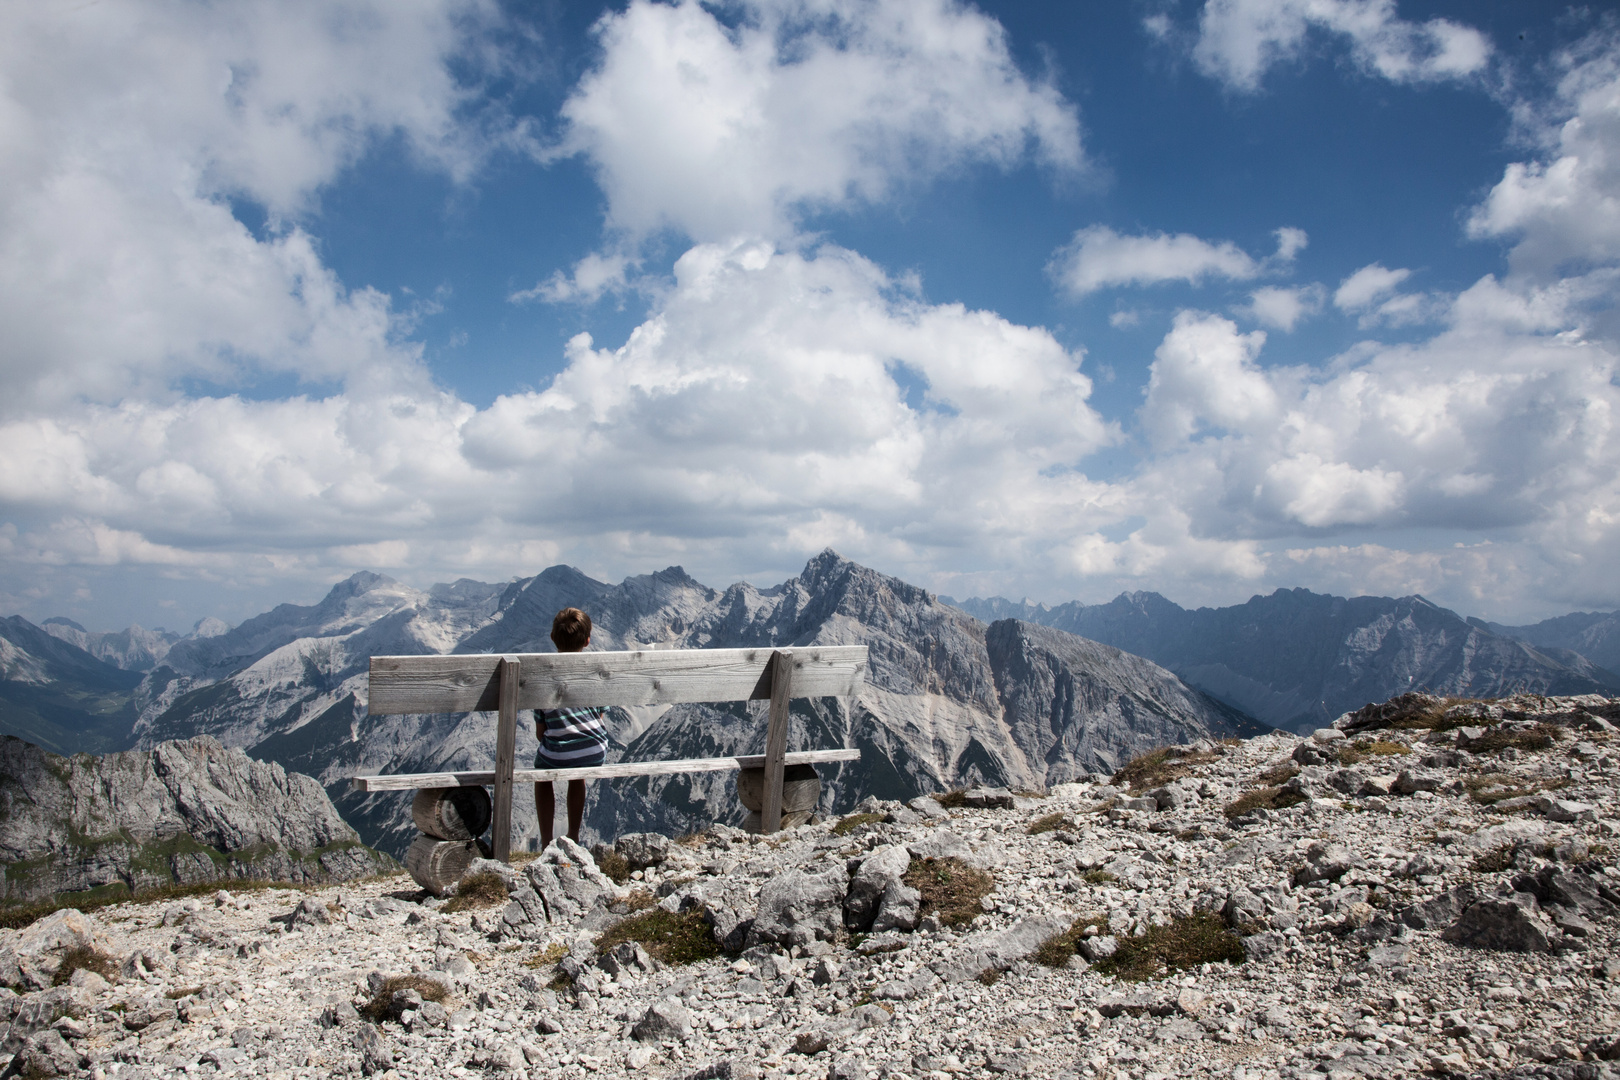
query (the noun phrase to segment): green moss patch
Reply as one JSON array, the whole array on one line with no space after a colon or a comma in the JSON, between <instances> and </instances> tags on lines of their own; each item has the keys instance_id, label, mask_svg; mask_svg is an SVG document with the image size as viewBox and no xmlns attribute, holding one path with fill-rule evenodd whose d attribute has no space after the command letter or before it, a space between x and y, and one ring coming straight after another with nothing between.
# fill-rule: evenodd
<instances>
[{"instance_id":1,"label":"green moss patch","mask_svg":"<svg viewBox=\"0 0 1620 1080\"><path fill-rule=\"evenodd\" d=\"M1196 914L1173 920L1168 926L1152 927L1141 937L1122 936L1117 938L1119 948L1114 955L1099 962L1095 967L1099 972L1130 981L1139 981L1160 976L1176 970L1187 970L1208 963L1241 963L1245 958L1242 942L1217 914Z\"/></svg>"},{"instance_id":2,"label":"green moss patch","mask_svg":"<svg viewBox=\"0 0 1620 1080\"><path fill-rule=\"evenodd\" d=\"M656 908L622 920L603 933L597 944L597 952L604 955L621 943L638 942L654 957L664 963L673 965L688 964L720 956L722 951L709 926L698 911L675 914Z\"/></svg>"}]
</instances>

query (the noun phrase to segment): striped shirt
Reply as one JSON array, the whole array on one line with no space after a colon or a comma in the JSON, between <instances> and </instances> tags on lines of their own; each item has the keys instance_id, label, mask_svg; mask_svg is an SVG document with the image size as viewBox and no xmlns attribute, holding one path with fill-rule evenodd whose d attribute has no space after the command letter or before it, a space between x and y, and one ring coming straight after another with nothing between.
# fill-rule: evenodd
<instances>
[{"instance_id":1,"label":"striped shirt","mask_svg":"<svg viewBox=\"0 0 1620 1080\"><path fill-rule=\"evenodd\" d=\"M607 707L587 707L544 710L535 710L536 725L540 743L536 758L536 768L559 767L585 767L604 763L609 737L604 721Z\"/></svg>"}]
</instances>

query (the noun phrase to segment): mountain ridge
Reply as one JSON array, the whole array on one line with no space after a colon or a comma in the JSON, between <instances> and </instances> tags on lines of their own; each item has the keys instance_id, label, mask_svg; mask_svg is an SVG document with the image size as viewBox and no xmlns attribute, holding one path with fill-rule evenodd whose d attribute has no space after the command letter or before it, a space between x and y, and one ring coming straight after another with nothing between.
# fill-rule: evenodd
<instances>
[{"instance_id":1,"label":"mountain ridge","mask_svg":"<svg viewBox=\"0 0 1620 1080\"><path fill-rule=\"evenodd\" d=\"M1049 607L996 598L947 601L972 614L1020 610L1033 621L1151 658L1212 695L1271 725L1300 732L1324 726L1345 712L1415 689L1472 697L1498 697L1517 692L1552 694L1611 693L1620 688L1620 676L1569 648L1545 649L1476 620L1468 620L1420 596L1348 598L1284 588L1230 607L1186 609L1154 592L1124 593L1103 605L1075 602Z\"/></svg>"}]
</instances>

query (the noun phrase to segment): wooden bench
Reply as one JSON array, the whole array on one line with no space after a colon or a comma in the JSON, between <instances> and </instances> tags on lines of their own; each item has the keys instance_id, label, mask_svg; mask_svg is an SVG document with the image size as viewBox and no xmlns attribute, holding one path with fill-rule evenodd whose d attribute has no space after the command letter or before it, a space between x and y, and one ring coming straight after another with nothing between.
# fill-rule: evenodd
<instances>
[{"instance_id":1,"label":"wooden bench","mask_svg":"<svg viewBox=\"0 0 1620 1080\"><path fill-rule=\"evenodd\" d=\"M613 652L400 656L374 656L370 662L368 715L494 711L498 714L496 757L493 770L353 777L353 788L364 792L481 785L493 786L491 849L496 860L509 861L513 783L654 775L762 767L765 771L761 831L776 832L781 821L783 770L787 765L858 760L859 749L844 749L786 753L789 701L796 697L855 697L863 682L867 661L866 646L814 646L794 649L657 650ZM520 710L597 706L631 706L768 699L770 703L765 751L763 755L625 763L573 769L515 769L517 715Z\"/></svg>"}]
</instances>

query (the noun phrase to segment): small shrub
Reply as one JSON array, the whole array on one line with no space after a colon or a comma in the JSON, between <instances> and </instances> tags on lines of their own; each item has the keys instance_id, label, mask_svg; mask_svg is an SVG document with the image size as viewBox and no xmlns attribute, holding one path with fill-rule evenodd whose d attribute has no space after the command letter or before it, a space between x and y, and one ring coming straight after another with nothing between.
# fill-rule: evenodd
<instances>
[{"instance_id":1,"label":"small shrub","mask_svg":"<svg viewBox=\"0 0 1620 1080\"><path fill-rule=\"evenodd\" d=\"M833 825L831 830L834 835L847 836L862 826L882 821L883 815L875 813L858 813L845 816Z\"/></svg>"},{"instance_id":2,"label":"small shrub","mask_svg":"<svg viewBox=\"0 0 1620 1080\"><path fill-rule=\"evenodd\" d=\"M1054 831L1064 826L1067 822L1066 815L1062 813L1052 813L1036 819L1030 823L1026 830L1027 835L1038 835Z\"/></svg>"},{"instance_id":3,"label":"small shrub","mask_svg":"<svg viewBox=\"0 0 1620 1080\"><path fill-rule=\"evenodd\" d=\"M655 906L658 901L657 896L647 889L635 889L624 900L629 913L633 914Z\"/></svg>"},{"instance_id":4,"label":"small shrub","mask_svg":"<svg viewBox=\"0 0 1620 1080\"><path fill-rule=\"evenodd\" d=\"M602 873L617 884L624 885L630 880L630 869L628 861L624 856L615 850L609 850L603 852L597 860L597 864Z\"/></svg>"},{"instance_id":5,"label":"small shrub","mask_svg":"<svg viewBox=\"0 0 1620 1080\"><path fill-rule=\"evenodd\" d=\"M440 910L445 913L487 908L506 903L509 898L506 886L499 874L487 871L466 876L458 884L456 893Z\"/></svg>"},{"instance_id":6,"label":"small shrub","mask_svg":"<svg viewBox=\"0 0 1620 1080\"><path fill-rule=\"evenodd\" d=\"M1206 963L1241 963L1246 958L1241 941L1217 914L1204 913L1175 919L1169 925L1152 927L1141 937L1119 936L1117 953L1096 964L1097 971L1131 981L1141 981L1167 971L1196 968Z\"/></svg>"},{"instance_id":7,"label":"small shrub","mask_svg":"<svg viewBox=\"0 0 1620 1080\"><path fill-rule=\"evenodd\" d=\"M423 1000L441 1003L446 999L447 993L442 983L418 974L394 976L387 978L364 1006L359 1010L363 1016L375 1023L390 1019L398 1019L398 1012L393 1001L394 993L403 990L412 990L417 992Z\"/></svg>"},{"instance_id":8,"label":"small shrub","mask_svg":"<svg viewBox=\"0 0 1620 1080\"><path fill-rule=\"evenodd\" d=\"M976 978L978 981L987 986L991 986L998 982L1002 976L1002 972L993 966L984 968Z\"/></svg>"},{"instance_id":9,"label":"small shrub","mask_svg":"<svg viewBox=\"0 0 1620 1080\"><path fill-rule=\"evenodd\" d=\"M1117 881L1116 875L1101 869L1092 869L1082 874L1082 880L1091 885L1100 885Z\"/></svg>"},{"instance_id":10,"label":"small shrub","mask_svg":"<svg viewBox=\"0 0 1620 1080\"><path fill-rule=\"evenodd\" d=\"M652 956L664 963L674 965L694 963L721 955L721 948L715 940L710 927L698 910L674 915L656 907L620 921L603 933L597 944L598 954L605 954L618 945L627 942L640 942Z\"/></svg>"},{"instance_id":11,"label":"small shrub","mask_svg":"<svg viewBox=\"0 0 1620 1080\"><path fill-rule=\"evenodd\" d=\"M91 946L81 944L65 953L53 977L52 986L60 986L68 983L76 970L87 970L110 980L118 969L118 962L116 958Z\"/></svg>"},{"instance_id":12,"label":"small shrub","mask_svg":"<svg viewBox=\"0 0 1620 1080\"><path fill-rule=\"evenodd\" d=\"M943 925L958 926L966 924L983 911L979 901L993 890L994 882L990 874L970 866L956 858L926 859L912 861L903 879L905 883L921 893L920 914L934 914Z\"/></svg>"},{"instance_id":13,"label":"small shrub","mask_svg":"<svg viewBox=\"0 0 1620 1080\"><path fill-rule=\"evenodd\" d=\"M1301 793L1274 786L1251 791L1226 806L1223 812L1229 820L1235 819L1255 809L1260 808L1271 810L1280 809L1306 801L1306 797Z\"/></svg>"}]
</instances>

